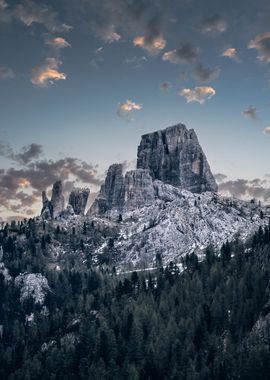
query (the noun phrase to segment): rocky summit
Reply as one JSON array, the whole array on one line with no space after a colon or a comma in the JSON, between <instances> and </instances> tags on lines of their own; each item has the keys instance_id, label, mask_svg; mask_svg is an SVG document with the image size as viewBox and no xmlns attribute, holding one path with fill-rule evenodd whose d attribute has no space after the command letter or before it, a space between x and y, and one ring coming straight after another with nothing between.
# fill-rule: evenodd
<instances>
[{"instance_id":1,"label":"rocky summit","mask_svg":"<svg viewBox=\"0 0 270 380\"><path fill-rule=\"evenodd\" d=\"M148 169L153 180L160 180L165 183L188 190L194 193L201 193L207 191L217 191L217 185L211 171L205 155L198 141L195 131L192 129L188 130L184 124L178 124L166 129L143 135L138 149L137 160L137 169Z\"/></svg>"},{"instance_id":2,"label":"rocky summit","mask_svg":"<svg viewBox=\"0 0 270 380\"><path fill-rule=\"evenodd\" d=\"M244 240L261 226L267 224L270 214L270 207L263 207L258 203L221 197L217 192L217 186L204 153L193 130L188 130L182 123L163 130L143 135L138 150L137 169L124 172L122 163L112 164L108 169L104 183L88 212L84 215L89 193L89 189L75 189L70 193L68 205L65 209L61 181L55 183L52 190L52 200L48 199L43 191L43 200L42 219L50 219L50 225L73 236L75 231L81 236L84 248L79 254L86 261L85 252L90 252L95 263L101 262L103 257L109 254L109 260L119 267L131 267L154 266L156 255L162 256L163 263L167 264L171 261L180 262L182 257L193 252L200 254L208 246L220 247L224 242L232 240L237 236ZM61 261L69 251L68 243L58 241L49 248L55 261L61 266Z\"/></svg>"},{"instance_id":3,"label":"rocky summit","mask_svg":"<svg viewBox=\"0 0 270 380\"><path fill-rule=\"evenodd\" d=\"M123 176L123 168L121 164L114 164L109 167L105 181L96 200L89 211L88 215L111 215L135 209L149 205L153 203L155 199L159 198L158 189L160 187L155 185L155 181L158 180L165 184L169 184L179 189L184 189L194 193L202 193L206 191L217 192L217 185L210 169L209 165L196 136L194 130L188 130L182 123L163 130L143 135L138 149L137 166L136 170L129 171Z\"/></svg>"}]
</instances>

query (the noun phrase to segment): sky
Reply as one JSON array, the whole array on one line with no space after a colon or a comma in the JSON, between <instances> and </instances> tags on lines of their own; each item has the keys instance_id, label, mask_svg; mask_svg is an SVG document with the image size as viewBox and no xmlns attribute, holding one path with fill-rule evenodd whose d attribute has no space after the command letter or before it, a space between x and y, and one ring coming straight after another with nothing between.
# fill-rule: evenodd
<instances>
[{"instance_id":1,"label":"sky","mask_svg":"<svg viewBox=\"0 0 270 380\"><path fill-rule=\"evenodd\" d=\"M43 189L50 189L55 180L62 179L66 195L74 186L88 186L92 194L97 192L108 166L115 162L123 162L127 168L133 168L141 135L179 123L195 130L219 185L219 191L225 194L245 198L256 197L270 204L270 5L268 0L227 0L92 0L22 1L0 0L0 216L1 220L34 216L40 212L40 194Z\"/></svg>"}]
</instances>

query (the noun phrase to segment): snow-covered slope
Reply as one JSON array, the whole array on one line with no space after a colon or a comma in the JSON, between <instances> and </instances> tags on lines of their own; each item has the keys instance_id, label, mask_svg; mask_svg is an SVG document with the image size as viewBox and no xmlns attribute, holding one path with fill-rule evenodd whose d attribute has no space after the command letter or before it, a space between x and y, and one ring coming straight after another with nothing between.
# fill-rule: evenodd
<instances>
[{"instance_id":1,"label":"snow-covered slope","mask_svg":"<svg viewBox=\"0 0 270 380\"><path fill-rule=\"evenodd\" d=\"M231 240L238 235L241 239L245 239L255 231L261 225L269 222L267 217L270 213L267 208L262 208L254 202L246 202L234 199L221 197L215 193L208 192L200 194L195 194L185 190L180 190L170 185L165 184L159 181L155 181L155 186L158 190L159 198L150 206L131 211L127 211L122 214L123 222L120 223L120 233L115 245L119 255L118 259L123 264L132 263L136 265L139 263L147 265L154 264L158 253L162 256L163 265L172 260L177 261L184 255L194 251L200 254L209 244L219 248L227 240Z\"/></svg>"}]
</instances>

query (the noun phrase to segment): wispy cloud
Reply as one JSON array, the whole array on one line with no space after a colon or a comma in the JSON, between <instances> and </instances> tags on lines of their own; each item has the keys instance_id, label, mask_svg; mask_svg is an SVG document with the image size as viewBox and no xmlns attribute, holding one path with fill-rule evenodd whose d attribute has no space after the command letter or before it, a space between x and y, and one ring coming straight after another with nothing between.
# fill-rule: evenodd
<instances>
[{"instance_id":1,"label":"wispy cloud","mask_svg":"<svg viewBox=\"0 0 270 380\"><path fill-rule=\"evenodd\" d=\"M194 62L197 58L199 54L200 50L198 47L194 46L189 43L184 43L186 44L183 44L177 49L172 50L164 53L162 58L164 61L168 61L174 64L183 64L190 63Z\"/></svg>"},{"instance_id":2,"label":"wispy cloud","mask_svg":"<svg viewBox=\"0 0 270 380\"><path fill-rule=\"evenodd\" d=\"M136 68L141 68L143 64L144 63L148 61L146 57L144 56L139 57L135 56L132 56L134 57L124 59L124 63L132 66Z\"/></svg>"},{"instance_id":3,"label":"wispy cloud","mask_svg":"<svg viewBox=\"0 0 270 380\"><path fill-rule=\"evenodd\" d=\"M171 84L169 82L165 81L164 83L163 81L160 85L160 88L163 93L166 94L168 93L171 87Z\"/></svg>"},{"instance_id":4,"label":"wispy cloud","mask_svg":"<svg viewBox=\"0 0 270 380\"><path fill-rule=\"evenodd\" d=\"M200 82L210 82L216 80L219 76L221 71L220 68L216 67L212 68L205 67L201 64L198 64L193 71L193 75L195 79L196 79Z\"/></svg>"},{"instance_id":5,"label":"wispy cloud","mask_svg":"<svg viewBox=\"0 0 270 380\"><path fill-rule=\"evenodd\" d=\"M240 63L240 58L238 57L238 53L236 48L231 47L226 49L222 52L221 56L224 57L231 59L239 63Z\"/></svg>"},{"instance_id":6,"label":"wispy cloud","mask_svg":"<svg viewBox=\"0 0 270 380\"><path fill-rule=\"evenodd\" d=\"M146 50L151 54L156 54L162 50L166 47L166 41L160 36L149 37L141 36L136 36L133 40L134 47L135 46L137 46L142 48Z\"/></svg>"},{"instance_id":7,"label":"wispy cloud","mask_svg":"<svg viewBox=\"0 0 270 380\"><path fill-rule=\"evenodd\" d=\"M207 17L203 18L199 23L197 26L197 28L200 32L204 34L208 34L212 35L225 32L227 29L227 23L225 19L221 16L217 14L214 15L209 17Z\"/></svg>"},{"instance_id":8,"label":"wispy cloud","mask_svg":"<svg viewBox=\"0 0 270 380\"><path fill-rule=\"evenodd\" d=\"M258 120L258 112L257 108L253 106L250 106L242 112L244 116L245 116L253 120Z\"/></svg>"},{"instance_id":9,"label":"wispy cloud","mask_svg":"<svg viewBox=\"0 0 270 380\"><path fill-rule=\"evenodd\" d=\"M248 44L248 48L252 49L256 49L258 53L257 59L263 62L270 62L270 32L268 32L261 35L256 36L253 41L252 39Z\"/></svg>"},{"instance_id":10,"label":"wispy cloud","mask_svg":"<svg viewBox=\"0 0 270 380\"><path fill-rule=\"evenodd\" d=\"M58 14L48 6L44 4L38 3L31 0L24 0L23 2L15 7L14 12L15 17L28 27L35 23L42 25L50 32L53 33L69 32L72 28L72 27L62 22L58 18Z\"/></svg>"},{"instance_id":11,"label":"wispy cloud","mask_svg":"<svg viewBox=\"0 0 270 380\"><path fill-rule=\"evenodd\" d=\"M47 58L44 64L40 66L33 69L32 74L31 80L32 84L33 84L40 87L46 87L55 83L55 81L61 80L65 80L67 76L66 75L65 73L59 71L58 69L62 62L55 58Z\"/></svg>"},{"instance_id":12,"label":"wispy cloud","mask_svg":"<svg viewBox=\"0 0 270 380\"><path fill-rule=\"evenodd\" d=\"M0 80L9 80L14 78L15 77L15 73L14 70L8 67L0 67Z\"/></svg>"},{"instance_id":13,"label":"wispy cloud","mask_svg":"<svg viewBox=\"0 0 270 380\"><path fill-rule=\"evenodd\" d=\"M55 48L58 49L66 48L70 48L71 46L71 45L65 38L61 37L56 37L52 38L47 38L45 42L46 44Z\"/></svg>"},{"instance_id":14,"label":"wispy cloud","mask_svg":"<svg viewBox=\"0 0 270 380\"><path fill-rule=\"evenodd\" d=\"M130 116L132 111L137 110L137 111L142 109L142 104L139 104L134 102L130 100L125 101L127 102L121 103L120 103L118 108L117 115L122 118L128 121L132 120L130 118Z\"/></svg>"},{"instance_id":15,"label":"wispy cloud","mask_svg":"<svg viewBox=\"0 0 270 380\"><path fill-rule=\"evenodd\" d=\"M197 102L201 104L205 103L205 101L212 98L216 93L215 89L211 87L205 86L201 86L203 87L196 87L193 89L189 88L185 88L180 91L179 95L185 98L187 102L187 103L196 102Z\"/></svg>"}]
</instances>

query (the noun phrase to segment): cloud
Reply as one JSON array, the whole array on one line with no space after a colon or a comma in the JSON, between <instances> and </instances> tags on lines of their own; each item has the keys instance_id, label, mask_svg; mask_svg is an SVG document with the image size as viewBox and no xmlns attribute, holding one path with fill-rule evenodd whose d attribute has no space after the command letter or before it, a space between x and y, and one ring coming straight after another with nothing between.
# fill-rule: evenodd
<instances>
[{"instance_id":1,"label":"cloud","mask_svg":"<svg viewBox=\"0 0 270 380\"><path fill-rule=\"evenodd\" d=\"M14 78L15 77L15 73L11 68L5 67L0 67L0 80L9 80Z\"/></svg>"},{"instance_id":2,"label":"cloud","mask_svg":"<svg viewBox=\"0 0 270 380\"><path fill-rule=\"evenodd\" d=\"M35 143L31 143L31 144L22 148L22 152L14 155L14 153L11 157L15 160L22 163L23 164L27 164L36 159L38 159L43 152L43 147L40 145Z\"/></svg>"},{"instance_id":3,"label":"cloud","mask_svg":"<svg viewBox=\"0 0 270 380\"><path fill-rule=\"evenodd\" d=\"M162 50L166 47L166 41L160 36L148 37L142 36L138 36L134 38L133 41L134 46L137 46L142 48L146 50L151 54L156 54Z\"/></svg>"},{"instance_id":4,"label":"cloud","mask_svg":"<svg viewBox=\"0 0 270 380\"><path fill-rule=\"evenodd\" d=\"M72 186L84 184L96 187L101 185L103 178L98 174L97 167L72 157L67 157L57 160L43 160L39 158L43 150L39 144L31 144L27 147L23 147L20 153L16 153L6 144L0 143L0 154L13 160L18 167L11 167L7 169L0 169L0 211L17 213L21 215L27 215L33 208L40 209L40 204L41 192L51 187L54 182L60 179L63 181L63 188L66 193L70 192Z\"/></svg>"},{"instance_id":5,"label":"cloud","mask_svg":"<svg viewBox=\"0 0 270 380\"><path fill-rule=\"evenodd\" d=\"M171 88L171 84L169 82L165 81L166 82L162 82L160 85L160 88L163 93L167 94L170 88Z\"/></svg>"},{"instance_id":6,"label":"cloud","mask_svg":"<svg viewBox=\"0 0 270 380\"><path fill-rule=\"evenodd\" d=\"M8 7L8 5L6 1L4 0L0 0L0 10L3 10Z\"/></svg>"},{"instance_id":7,"label":"cloud","mask_svg":"<svg viewBox=\"0 0 270 380\"><path fill-rule=\"evenodd\" d=\"M124 61L125 64L133 65L136 68L141 68L143 64L144 63L148 61L146 57L144 56L139 57L135 56L134 56L130 58L126 58Z\"/></svg>"},{"instance_id":8,"label":"cloud","mask_svg":"<svg viewBox=\"0 0 270 380\"><path fill-rule=\"evenodd\" d=\"M125 35L125 38L137 36L142 36L144 40L142 44L136 45L145 48L150 54L160 51L165 42L161 42L161 36L163 36L163 24L168 22L168 14L171 10L169 6L165 4L161 6L160 0L155 1L143 0L92 0L90 1L80 1L78 7L81 13L81 17L84 21L85 28L90 27L96 36L107 42L109 36L115 33L119 35Z\"/></svg>"},{"instance_id":9,"label":"cloud","mask_svg":"<svg viewBox=\"0 0 270 380\"><path fill-rule=\"evenodd\" d=\"M214 15L209 17L203 18L197 26L197 28L201 33L214 35L216 34L225 32L227 29L227 23L220 15L216 14Z\"/></svg>"},{"instance_id":10,"label":"cloud","mask_svg":"<svg viewBox=\"0 0 270 380\"><path fill-rule=\"evenodd\" d=\"M15 7L14 13L15 17L19 20L24 24L29 27L34 23L39 24L45 27L49 32L54 33L69 32L73 28L66 24L59 21L57 12L53 11L49 6L28 0L25 0L20 4Z\"/></svg>"},{"instance_id":11,"label":"cloud","mask_svg":"<svg viewBox=\"0 0 270 380\"><path fill-rule=\"evenodd\" d=\"M242 112L244 116L245 116L253 120L258 120L258 113L257 108L253 106L249 106L247 109Z\"/></svg>"},{"instance_id":12,"label":"cloud","mask_svg":"<svg viewBox=\"0 0 270 380\"><path fill-rule=\"evenodd\" d=\"M263 62L270 62L270 32L268 32L261 35L256 36L254 40L251 40L248 45L249 50L250 49L256 49L258 53L257 59Z\"/></svg>"},{"instance_id":13,"label":"cloud","mask_svg":"<svg viewBox=\"0 0 270 380\"><path fill-rule=\"evenodd\" d=\"M270 181L265 177L264 179L256 178L252 180L241 179L231 180L226 181L219 184L219 192L226 196L233 196L242 199L246 199L255 198L264 202L270 202Z\"/></svg>"},{"instance_id":14,"label":"cloud","mask_svg":"<svg viewBox=\"0 0 270 380\"><path fill-rule=\"evenodd\" d=\"M164 53L162 58L164 61L168 61L174 64L192 63L196 60L198 56L200 51L199 48L188 43L184 43L186 44L183 44L177 49L170 51Z\"/></svg>"},{"instance_id":15,"label":"cloud","mask_svg":"<svg viewBox=\"0 0 270 380\"><path fill-rule=\"evenodd\" d=\"M264 133L270 135L270 126L268 127L267 127L264 129Z\"/></svg>"},{"instance_id":16,"label":"cloud","mask_svg":"<svg viewBox=\"0 0 270 380\"><path fill-rule=\"evenodd\" d=\"M228 179L227 175L220 173L216 173L218 174L214 174L214 176L217 182L220 183L218 182L223 182L227 177Z\"/></svg>"},{"instance_id":17,"label":"cloud","mask_svg":"<svg viewBox=\"0 0 270 380\"><path fill-rule=\"evenodd\" d=\"M142 104L138 104L129 100L128 100L124 103L120 103L118 108L117 115L122 118L129 121L131 120L130 117L131 112L135 110L141 110L142 108Z\"/></svg>"},{"instance_id":18,"label":"cloud","mask_svg":"<svg viewBox=\"0 0 270 380\"><path fill-rule=\"evenodd\" d=\"M189 88L185 88L180 91L179 95L184 97L186 99L187 103L193 102L197 102L201 104L205 103L206 99L211 99L216 93L215 89L211 87L207 87L201 86L203 87L196 87L193 89Z\"/></svg>"},{"instance_id":19,"label":"cloud","mask_svg":"<svg viewBox=\"0 0 270 380\"><path fill-rule=\"evenodd\" d=\"M101 63L105 61L104 60L103 56L104 50L103 46L101 46L94 51L94 55L90 62L90 65L97 69L98 69Z\"/></svg>"},{"instance_id":20,"label":"cloud","mask_svg":"<svg viewBox=\"0 0 270 380\"><path fill-rule=\"evenodd\" d=\"M52 85L55 81L62 80L66 80L66 74L62 72L58 71L58 67L63 63L56 58L47 58L44 64L33 69L32 72L31 82L35 85L41 87L47 87L48 85Z\"/></svg>"},{"instance_id":21,"label":"cloud","mask_svg":"<svg viewBox=\"0 0 270 380\"><path fill-rule=\"evenodd\" d=\"M239 63L240 61L236 48L234 48L230 47L223 51L224 52L220 55L223 57L226 57L231 59L234 60Z\"/></svg>"},{"instance_id":22,"label":"cloud","mask_svg":"<svg viewBox=\"0 0 270 380\"><path fill-rule=\"evenodd\" d=\"M70 46L72 45L68 42L62 37L53 37L55 38L51 38L47 39L45 43L48 45L53 47L57 49L68 48L72 47Z\"/></svg>"},{"instance_id":23,"label":"cloud","mask_svg":"<svg viewBox=\"0 0 270 380\"><path fill-rule=\"evenodd\" d=\"M221 69L217 67L213 68L211 68L203 67L202 64L198 64L193 71L193 75L195 79L196 79L200 82L210 82L215 80L219 77Z\"/></svg>"}]
</instances>

